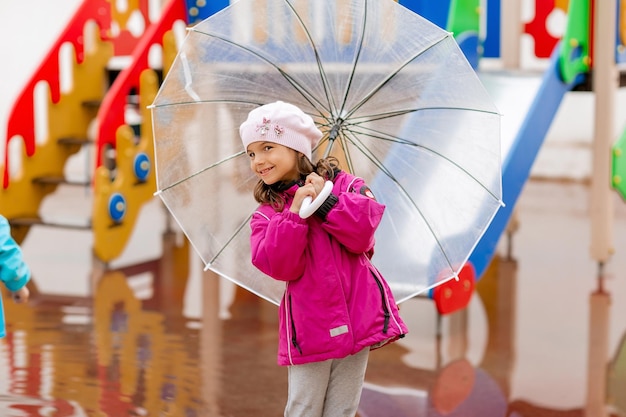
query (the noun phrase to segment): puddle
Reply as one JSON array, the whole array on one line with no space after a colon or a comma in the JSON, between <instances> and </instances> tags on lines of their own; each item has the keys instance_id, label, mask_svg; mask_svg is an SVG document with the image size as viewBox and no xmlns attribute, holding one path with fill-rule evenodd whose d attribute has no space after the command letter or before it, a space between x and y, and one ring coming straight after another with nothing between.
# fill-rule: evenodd
<instances>
[{"instance_id":1,"label":"puddle","mask_svg":"<svg viewBox=\"0 0 626 417\"><path fill-rule=\"evenodd\" d=\"M622 201L616 201L615 254L604 270L604 293L598 293L597 266L589 256L590 225L586 212L588 193L584 185L529 182L517 207L519 227L512 240L509 257L506 237L500 243L500 252L479 284L466 310L438 318L432 301L417 298L403 303L401 312L411 331L403 341L372 352L358 417L402 416L504 416L527 417L568 416L599 415L600 410L618 416L626 412L626 275L626 210ZM0 341L0 416L174 416L241 417L282 415L287 393L286 369L276 365L276 307L241 289L220 284L215 277L200 270L192 253L192 267L175 268L167 256L105 273L95 287L93 296L40 293L27 306L5 301L9 335ZM595 408L588 398L600 399ZM89 280L76 275L75 280Z\"/></svg>"}]
</instances>

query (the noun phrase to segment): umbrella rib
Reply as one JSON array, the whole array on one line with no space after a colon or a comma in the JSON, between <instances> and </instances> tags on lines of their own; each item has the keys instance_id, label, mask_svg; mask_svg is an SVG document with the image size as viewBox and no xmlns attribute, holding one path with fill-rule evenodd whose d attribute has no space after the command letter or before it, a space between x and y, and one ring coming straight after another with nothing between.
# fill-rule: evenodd
<instances>
[{"instance_id":1,"label":"umbrella rib","mask_svg":"<svg viewBox=\"0 0 626 417\"><path fill-rule=\"evenodd\" d=\"M419 214L422 219L423 219L426 226L435 240L449 267L454 270L452 263L444 249L440 240L422 212L418 206L407 191L393 175L376 156L371 153L368 149L358 138L355 132L346 129L346 138L358 149L379 169L392 181L393 181L400 190L410 202Z\"/></svg>"},{"instance_id":2,"label":"umbrella rib","mask_svg":"<svg viewBox=\"0 0 626 417\"><path fill-rule=\"evenodd\" d=\"M344 156L348 165L347 170L348 168L348 171L353 173L355 172L351 157L350 156L349 150L347 148L345 141L341 140L339 141L342 151L343 149ZM315 150L321 147L327 142L330 140L328 135L327 135L322 138L318 144L314 149Z\"/></svg>"},{"instance_id":3,"label":"umbrella rib","mask_svg":"<svg viewBox=\"0 0 626 417\"><path fill-rule=\"evenodd\" d=\"M318 106L324 107L324 103L320 103L316 98L309 94L305 88L271 60L250 48L219 35L212 33L204 32L192 28L191 30L196 33L208 36L214 39L218 39L235 47L243 50L255 56L271 66L286 80L301 94L303 98L321 114L321 112ZM315 53L317 58L317 50ZM327 88L325 84L323 88Z\"/></svg>"},{"instance_id":4,"label":"umbrella rib","mask_svg":"<svg viewBox=\"0 0 626 417\"><path fill-rule=\"evenodd\" d=\"M340 142L342 150L345 156L346 161L348 165L348 169L352 172L354 173L355 172L350 153L348 149L346 141L342 140Z\"/></svg>"},{"instance_id":5,"label":"umbrella rib","mask_svg":"<svg viewBox=\"0 0 626 417\"><path fill-rule=\"evenodd\" d=\"M247 100L217 99L211 100L199 100L180 102L172 102L164 104L155 104L148 106L149 109L156 108L162 108L174 106L180 106L200 104L209 104L213 103L226 104L251 104L260 106L266 103L264 103L251 101Z\"/></svg>"},{"instance_id":6,"label":"umbrella rib","mask_svg":"<svg viewBox=\"0 0 626 417\"><path fill-rule=\"evenodd\" d=\"M222 246L213 257L207 264L207 266L210 266L222 253L236 237L239 233L249 222L251 218L254 213L250 213L244 220L235 230L234 232L229 238Z\"/></svg>"},{"instance_id":7,"label":"umbrella rib","mask_svg":"<svg viewBox=\"0 0 626 417\"><path fill-rule=\"evenodd\" d=\"M350 125L364 130L358 133L365 134L375 139L383 140L415 147L420 148L433 154L445 160L457 168L465 173L471 178L496 200L501 201L498 197L475 177L462 167L442 154L430 148L417 144L406 139L395 137L391 137L383 132L377 131L362 125L363 123L395 117L426 110L448 110L471 111L497 115L500 113L487 110L459 107L426 107L417 109L410 109L399 111L385 113L381 113L377 115L365 116L360 117L363 121L350 120ZM347 126L345 130L351 130Z\"/></svg>"},{"instance_id":8,"label":"umbrella rib","mask_svg":"<svg viewBox=\"0 0 626 417\"><path fill-rule=\"evenodd\" d=\"M496 200L501 202L500 198L496 196L493 192L467 170L451 159L431 148L415 143L403 138L391 137L382 132L361 126L357 126L363 130L358 132L350 129L345 129L356 137L359 134L367 135L371 138L413 147L421 149L430 153L446 161L464 173L473 180L490 195ZM363 152L362 147L358 148ZM354 141L351 141L352 143L356 145Z\"/></svg>"},{"instance_id":9,"label":"umbrella rib","mask_svg":"<svg viewBox=\"0 0 626 417\"><path fill-rule=\"evenodd\" d=\"M398 110L391 112L386 112L370 115L366 115L350 118L350 125L358 125L369 122L407 115L408 114L431 110L452 110L465 111L479 113L484 113L488 114L499 115L497 111L493 110L481 109L457 106L430 106L428 107L424 107L400 110Z\"/></svg>"},{"instance_id":10,"label":"umbrella rib","mask_svg":"<svg viewBox=\"0 0 626 417\"><path fill-rule=\"evenodd\" d=\"M352 67L351 73L348 80L344 94L343 100L339 114L342 114L347 102L349 92L354 79L358 62L359 62L365 38L365 31L367 20L368 0L365 0L364 3L363 11L362 28L358 45L357 51Z\"/></svg>"},{"instance_id":11,"label":"umbrella rib","mask_svg":"<svg viewBox=\"0 0 626 417\"><path fill-rule=\"evenodd\" d=\"M369 100L375 95L388 83L406 67L410 63L423 54L439 44L444 41L452 37L450 33L446 32L446 35L439 39L438 39L422 50L416 53L399 66L395 71L393 71L366 95L361 99L359 103L355 104L348 114L346 115L345 119L347 119L358 110Z\"/></svg>"},{"instance_id":12,"label":"umbrella rib","mask_svg":"<svg viewBox=\"0 0 626 417\"><path fill-rule=\"evenodd\" d=\"M175 187L188 180L195 177L200 174L222 164L226 162L242 155L246 152L244 151L240 151L234 154L233 154L228 157L221 160L213 163L202 169L194 173L171 184L163 188L158 190L155 195L161 194L163 192Z\"/></svg>"},{"instance_id":13,"label":"umbrella rib","mask_svg":"<svg viewBox=\"0 0 626 417\"><path fill-rule=\"evenodd\" d=\"M322 64L318 49L316 44L308 28L301 17L295 9L294 5L288 1L284 1L287 5L292 11L296 17L302 28L309 42L314 53L316 62L322 83L325 95L328 102L328 109L329 113L331 109L331 102L333 98L329 91L329 84L327 76ZM333 101L332 105L336 105ZM324 107L323 103L319 103Z\"/></svg>"}]
</instances>

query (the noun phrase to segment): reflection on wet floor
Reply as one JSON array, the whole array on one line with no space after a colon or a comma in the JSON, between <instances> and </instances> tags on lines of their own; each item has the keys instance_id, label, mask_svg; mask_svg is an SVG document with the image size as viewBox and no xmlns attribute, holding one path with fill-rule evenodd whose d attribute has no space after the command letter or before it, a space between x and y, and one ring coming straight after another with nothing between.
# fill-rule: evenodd
<instances>
[{"instance_id":1,"label":"reflection on wet floor","mask_svg":"<svg viewBox=\"0 0 626 417\"><path fill-rule=\"evenodd\" d=\"M481 416L533 417L616 416L626 414L626 333L623 273L609 276L600 292L595 267L587 254L585 206L586 189L581 185L556 186L542 183L529 184L518 208L519 229L514 238L510 257L503 238L503 254L495 258L485 276L478 283L469 308L440 318L430 300L414 299L402 304L402 314L412 331L406 339L372 353L359 412L359 417ZM6 304L9 337L0 340L0 416L177 416L237 417L282 415L287 393L286 369L276 365L276 307L241 289L236 289L226 317L218 279L204 272L195 299L202 301L199 317L185 316L186 289L189 284L190 268L175 261L177 253L162 259L104 273L90 297L35 295L29 305ZM620 205L617 221L618 230L626 237L626 212ZM619 271L626 261L618 243L613 270Z\"/></svg>"}]
</instances>

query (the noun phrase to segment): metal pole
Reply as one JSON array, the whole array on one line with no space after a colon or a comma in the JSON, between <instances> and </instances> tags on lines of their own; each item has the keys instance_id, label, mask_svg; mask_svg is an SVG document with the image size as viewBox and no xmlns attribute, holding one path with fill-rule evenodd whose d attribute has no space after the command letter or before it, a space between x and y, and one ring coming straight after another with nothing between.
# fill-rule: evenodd
<instances>
[{"instance_id":1,"label":"metal pole","mask_svg":"<svg viewBox=\"0 0 626 417\"><path fill-rule=\"evenodd\" d=\"M607 364L609 360L610 318L610 311L611 299L610 295L602 290L601 285L602 277L599 277L599 289L590 295L589 301L590 305L589 322L588 358L587 365L587 392L585 408L585 417L607 417L608 413L606 404L607 382Z\"/></svg>"},{"instance_id":2,"label":"metal pole","mask_svg":"<svg viewBox=\"0 0 626 417\"><path fill-rule=\"evenodd\" d=\"M519 69L520 65L520 59L521 39L523 32L523 27L521 19L521 0L501 0L501 49L500 54L504 68L509 69Z\"/></svg>"},{"instance_id":3,"label":"metal pole","mask_svg":"<svg viewBox=\"0 0 626 417\"><path fill-rule=\"evenodd\" d=\"M613 222L613 197L611 187L611 151L614 135L615 94L619 84L618 74L615 61L615 45L617 0L593 0L593 33L592 84L595 95L595 120L592 153L592 172L590 198L591 236L591 256L602 268L614 251L612 230ZM610 297L601 288L590 296L590 330L588 360L588 379L585 417L607 417L606 400L607 360L609 352L609 337ZM599 284L603 276L599 276Z\"/></svg>"},{"instance_id":4,"label":"metal pole","mask_svg":"<svg viewBox=\"0 0 626 417\"><path fill-rule=\"evenodd\" d=\"M595 95L595 114L594 135L592 149L592 170L590 200L591 232L591 245L590 249L592 258L598 262L606 263L614 251L613 244L613 222L614 218L613 193L611 186L611 150L614 139L615 113L615 99L616 91L619 86L619 81L615 58L615 44L617 4L615 0L595 0L594 5L594 32L592 66L592 84Z\"/></svg>"}]
</instances>

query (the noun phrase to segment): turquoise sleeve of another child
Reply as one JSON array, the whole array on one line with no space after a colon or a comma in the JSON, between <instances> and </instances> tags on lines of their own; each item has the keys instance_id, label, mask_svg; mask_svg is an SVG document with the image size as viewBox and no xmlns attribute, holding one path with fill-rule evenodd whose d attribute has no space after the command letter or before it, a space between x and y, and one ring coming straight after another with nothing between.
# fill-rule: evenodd
<instances>
[{"instance_id":1,"label":"turquoise sleeve of another child","mask_svg":"<svg viewBox=\"0 0 626 417\"><path fill-rule=\"evenodd\" d=\"M21 249L11 236L10 226L6 218L0 216L0 282L1 280L9 291L16 291L22 288L30 280L30 271L23 258Z\"/></svg>"},{"instance_id":2,"label":"turquoise sleeve of another child","mask_svg":"<svg viewBox=\"0 0 626 417\"><path fill-rule=\"evenodd\" d=\"M6 336L6 331L4 315L4 311L2 303L2 296L0 296L0 338L2 338Z\"/></svg>"},{"instance_id":3,"label":"turquoise sleeve of another child","mask_svg":"<svg viewBox=\"0 0 626 417\"><path fill-rule=\"evenodd\" d=\"M22 288L30 279L30 270L23 260L22 251L12 237L9 222L2 216L0 216L0 279L10 291L16 291ZM6 335L5 326L4 314L2 302L2 298L0 295L0 339Z\"/></svg>"}]
</instances>

